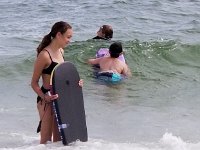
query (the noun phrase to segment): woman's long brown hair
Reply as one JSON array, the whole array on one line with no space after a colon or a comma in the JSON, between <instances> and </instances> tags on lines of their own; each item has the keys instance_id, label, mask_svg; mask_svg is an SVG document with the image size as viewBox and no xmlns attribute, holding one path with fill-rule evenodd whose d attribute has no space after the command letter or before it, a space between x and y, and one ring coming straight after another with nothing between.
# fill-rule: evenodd
<instances>
[{"instance_id":1,"label":"woman's long brown hair","mask_svg":"<svg viewBox=\"0 0 200 150\"><path fill-rule=\"evenodd\" d=\"M70 26L67 22L62 21L58 22L57 22L52 26L51 31L49 34L45 35L41 42L37 48L37 57L41 51L50 44L53 38L55 38L56 35L59 31L62 35L63 34L69 29L72 29L71 24Z\"/></svg>"}]
</instances>

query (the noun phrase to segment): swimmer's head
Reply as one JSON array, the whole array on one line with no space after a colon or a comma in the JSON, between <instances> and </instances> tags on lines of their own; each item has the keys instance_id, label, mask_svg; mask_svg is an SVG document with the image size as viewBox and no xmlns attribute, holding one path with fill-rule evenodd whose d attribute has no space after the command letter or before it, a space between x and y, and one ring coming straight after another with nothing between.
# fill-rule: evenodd
<instances>
[{"instance_id":1,"label":"swimmer's head","mask_svg":"<svg viewBox=\"0 0 200 150\"><path fill-rule=\"evenodd\" d=\"M122 48L122 44L119 42L114 42L114 43L110 45L109 49L110 57L114 58L118 58L123 52Z\"/></svg>"},{"instance_id":2,"label":"swimmer's head","mask_svg":"<svg viewBox=\"0 0 200 150\"><path fill-rule=\"evenodd\" d=\"M108 40L112 39L113 35L113 30L111 26L109 25L104 25L100 27L97 33L97 35L104 38Z\"/></svg>"}]
</instances>

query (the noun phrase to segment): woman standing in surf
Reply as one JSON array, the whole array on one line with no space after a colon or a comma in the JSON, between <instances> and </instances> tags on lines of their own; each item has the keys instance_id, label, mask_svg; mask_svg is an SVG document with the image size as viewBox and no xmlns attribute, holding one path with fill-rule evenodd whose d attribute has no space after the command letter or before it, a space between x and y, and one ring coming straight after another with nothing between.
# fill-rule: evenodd
<instances>
[{"instance_id":1,"label":"woman standing in surf","mask_svg":"<svg viewBox=\"0 0 200 150\"><path fill-rule=\"evenodd\" d=\"M39 112L40 120L40 121L37 132L40 132L41 135L40 144L45 144L49 141L54 141L52 142L61 141L54 113L52 107L52 100L57 99L58 95L57 94L53 95L48 95L48 91L50 91L50 79L51 73L56 65L60 63L64 62L64 52L63 48L70 43L73 33L72 27L67 22L59 21L61 22L56 22L52 27L50 33L45 36L44 37L42 41L39 45L37 49L37 57L34 64L34 69L32 77L31 86L38 96L37 99L37 107ZM39 86L39 80L41 76L42 78L42 87ZM78 84L81 86L83 85L83 81L81 79Z\"/></svg>"}]
</instances>

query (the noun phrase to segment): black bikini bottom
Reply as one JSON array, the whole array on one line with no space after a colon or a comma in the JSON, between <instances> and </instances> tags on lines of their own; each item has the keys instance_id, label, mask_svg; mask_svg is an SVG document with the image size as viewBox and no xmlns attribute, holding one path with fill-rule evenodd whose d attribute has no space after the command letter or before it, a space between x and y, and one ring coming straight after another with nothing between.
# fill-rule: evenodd
<instances>
[{"instance_id":1,"label":"black bikini bottom","mask_svg":"<svg viewBox=\"0 0 200 150\"><path fill-rule=\"evenodd\" d=\"M37 133L39 133L41 129L41 125L42 121L41 119L39 122L39 124L37 128ZM41 89L44 94L45 94L49 91L51 90L49 89L45 89L42 85ZM42 101L42 99L39 95L37 98L37 103L41 101ZM45 111L46 103L45 105L44 109Z\"/></svg>"},{"instance_id":2,"label":"black bikini bottom","mask_svg":"<svg viewBox=\"0 0 200 150\"><path fill-rule=\"evenodd\" d=\"M49 89L45 89L42 85L41 89L44 94L45 94L49 91L51 90ZM37 103L41 101L42 99L39 95L37 98Z\"/></svg>"}]
</instances>

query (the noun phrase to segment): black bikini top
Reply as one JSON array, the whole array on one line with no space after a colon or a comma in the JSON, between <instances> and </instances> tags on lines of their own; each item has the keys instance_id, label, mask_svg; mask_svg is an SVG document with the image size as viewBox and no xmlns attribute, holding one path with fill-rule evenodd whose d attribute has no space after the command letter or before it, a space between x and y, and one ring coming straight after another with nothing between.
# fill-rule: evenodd
<instances>
[{"instance_id":1,"label":"black bikini top","mask_svg":"<svg viewBox=\"0 0 200 150\"><path fill-rule=\"evenodd\" d=\"M48 67L48 68L43 69L42 73L45 74L51 75L52 72L54 68L58 63L53 61L51 56L48 50L46 50L48 53L51 60L51 63ZM64 60L64 57L61 51L60 51L62 55L62 56Z\"/></svg>"}]
</instances>

